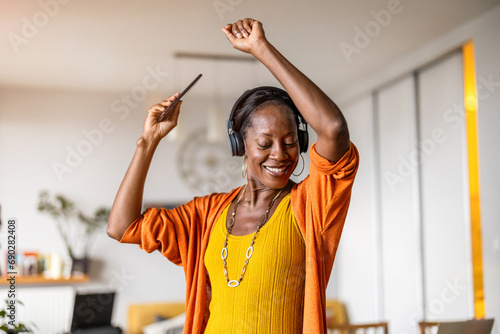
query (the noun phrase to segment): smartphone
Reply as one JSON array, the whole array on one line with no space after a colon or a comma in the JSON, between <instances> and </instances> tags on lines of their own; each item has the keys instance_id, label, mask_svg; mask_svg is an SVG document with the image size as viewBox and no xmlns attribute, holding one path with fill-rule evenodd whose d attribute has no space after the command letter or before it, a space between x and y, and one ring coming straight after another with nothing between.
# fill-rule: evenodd
<instances>
[{"instance_id":1,"label":"smartphone","mask_svg":"<svg viewBox=\"0 0 500 334\"><path fill-rule=\"evenodd\" d=\"M197 81L201 78L202 74L199 74L187 87L173 102L160 116L158 119L158 123L159 122L163 121L171 110L177 105L180 100L190 89Z\"/></svg>"}]
</instances>

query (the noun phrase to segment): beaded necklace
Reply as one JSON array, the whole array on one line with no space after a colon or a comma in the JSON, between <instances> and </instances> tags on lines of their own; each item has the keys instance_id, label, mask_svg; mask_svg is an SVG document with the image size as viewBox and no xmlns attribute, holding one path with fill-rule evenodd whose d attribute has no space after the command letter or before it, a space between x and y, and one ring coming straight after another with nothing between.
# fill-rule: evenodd
<instances>
[{"instance_id":1,"label":"beaded necklace","mask_svg":"<svg viewBox=\"0 0 500 334\"><path fill-rule=\"evenodd\" d=\"M229 287L237 287L241 282L245 273L251 257L253 253L253 246L257 235L260 229L265 223L267 221L269 212L273 205L275 201L280 195L284 189L283 187L278 193L271 201L268 207L265 212L262 216L259 223L258 227L247 250L246 255L246 260L241 272L239 280L229 280L227 268L227 264L226 260L228 255L228 251L227 247L228 243L228 237L235 223L235 217L237 210L237 208L246 190L247 186L246 186L236 203L233 210L230 223L228 227L226 232L226 236L223 247L221 252L221 256L223 263L224 268L223 269L226 280Z\"/></svg>"}]
</instances>

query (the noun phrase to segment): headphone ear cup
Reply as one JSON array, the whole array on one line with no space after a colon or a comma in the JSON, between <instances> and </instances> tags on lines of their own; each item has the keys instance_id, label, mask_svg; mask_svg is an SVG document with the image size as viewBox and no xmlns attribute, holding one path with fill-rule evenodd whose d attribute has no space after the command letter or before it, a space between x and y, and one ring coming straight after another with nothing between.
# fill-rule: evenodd
<instances>
[{"instance_id":1,"label":"headphone ear cup","mask_svg":"<svg viewBox=\"0 0 500 334\"><path fill-rule=\"evenodd\" d=\"M239 132L235 132L237 133L234 133L234 136L236 144L237 152L237 156L243 156L245 152L245 148L243 139Z\"/></svg>"},{"instance_id":2,"label":"headphone ear cup","mask_svg":"<svg viewBox=\"0 0 500 334\"><path fill-rule=\"evenodd\" d=\"M307 152L308 146L308 132L303 130L299 130L298 133L298 137L300 149L300 152L303 153Z\"/></svg>"},{"instance_id":3,"label":"headphone ear cup","mask_svg":"<svg viewBox=\"0 0 500 334\"><path fill-rule=\"evenodd\" d=\"M300 153L304 153L307 152L309 146L308 127L307 123L297 110L296 115L298 123L297 132L298 139L299 141Z\"/></svg>"},{"instance_id":4,"label":"headphone ear cup","mask_svg":"<svg viewBox=\"0 0 500 334\"><path fill-rule=\"evenodd\" d=\"M233 132L233 133L229 135L229 142L231 150L233 156L243 156L244 154L244 144L243 140L241 136L238 132Z\"/></svg>"},{"instance_id":5,"label":"headphone ear cup","mask_svg":"<svg viewBox=\"0 0 500 334\"><path fill-rule=\"evenodd\" d=\"M232 156L236 156L236 148L235 143L234 134L229 134L228 137L229 148L230 148Z\"/></svg>"}]
</instances>

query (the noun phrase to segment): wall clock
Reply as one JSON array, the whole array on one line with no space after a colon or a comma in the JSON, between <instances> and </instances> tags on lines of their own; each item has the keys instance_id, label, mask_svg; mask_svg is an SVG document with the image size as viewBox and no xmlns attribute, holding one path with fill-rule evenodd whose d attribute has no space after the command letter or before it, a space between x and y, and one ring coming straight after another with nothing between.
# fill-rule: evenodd
<instances>
[{"instance_id":1,"label":"wall clock","mask_svg":"<svg viewBox=\"0 0 500 334\"><path fill-rule=\"evenodd\" d=\"M241 157L232 157L227 142L213 141L207 141L207 127L202 127L188 134L182 142L179 148L177 156L177 166L179 174L184 182L199 195L206 195L216 192L226 192L241 185L244 181L241 175L241 168L243 160Z\"/></svg>"}]
</instances>

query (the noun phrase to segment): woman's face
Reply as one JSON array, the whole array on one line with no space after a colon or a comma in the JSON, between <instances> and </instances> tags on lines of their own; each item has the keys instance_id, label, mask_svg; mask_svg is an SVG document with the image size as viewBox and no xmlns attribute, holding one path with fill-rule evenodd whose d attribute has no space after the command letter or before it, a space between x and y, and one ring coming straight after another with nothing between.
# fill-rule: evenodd
<instances>
[{"instance_id":1,"label":"woman's face","mask_svg":"<svg viewBox=\"0 0 500 334\"><path fill-rule=\"evenodd\" d=\"M247 170L248 178L255 179L267 187L274 189L278 189L282 188L286 185L298 162L300 152L297 134L297 128L293 112L286 105L280 105L270 104L253 113L251 125L247 130L245 141L245 154L248 166Z\"/></svg>"}]
</instances>

